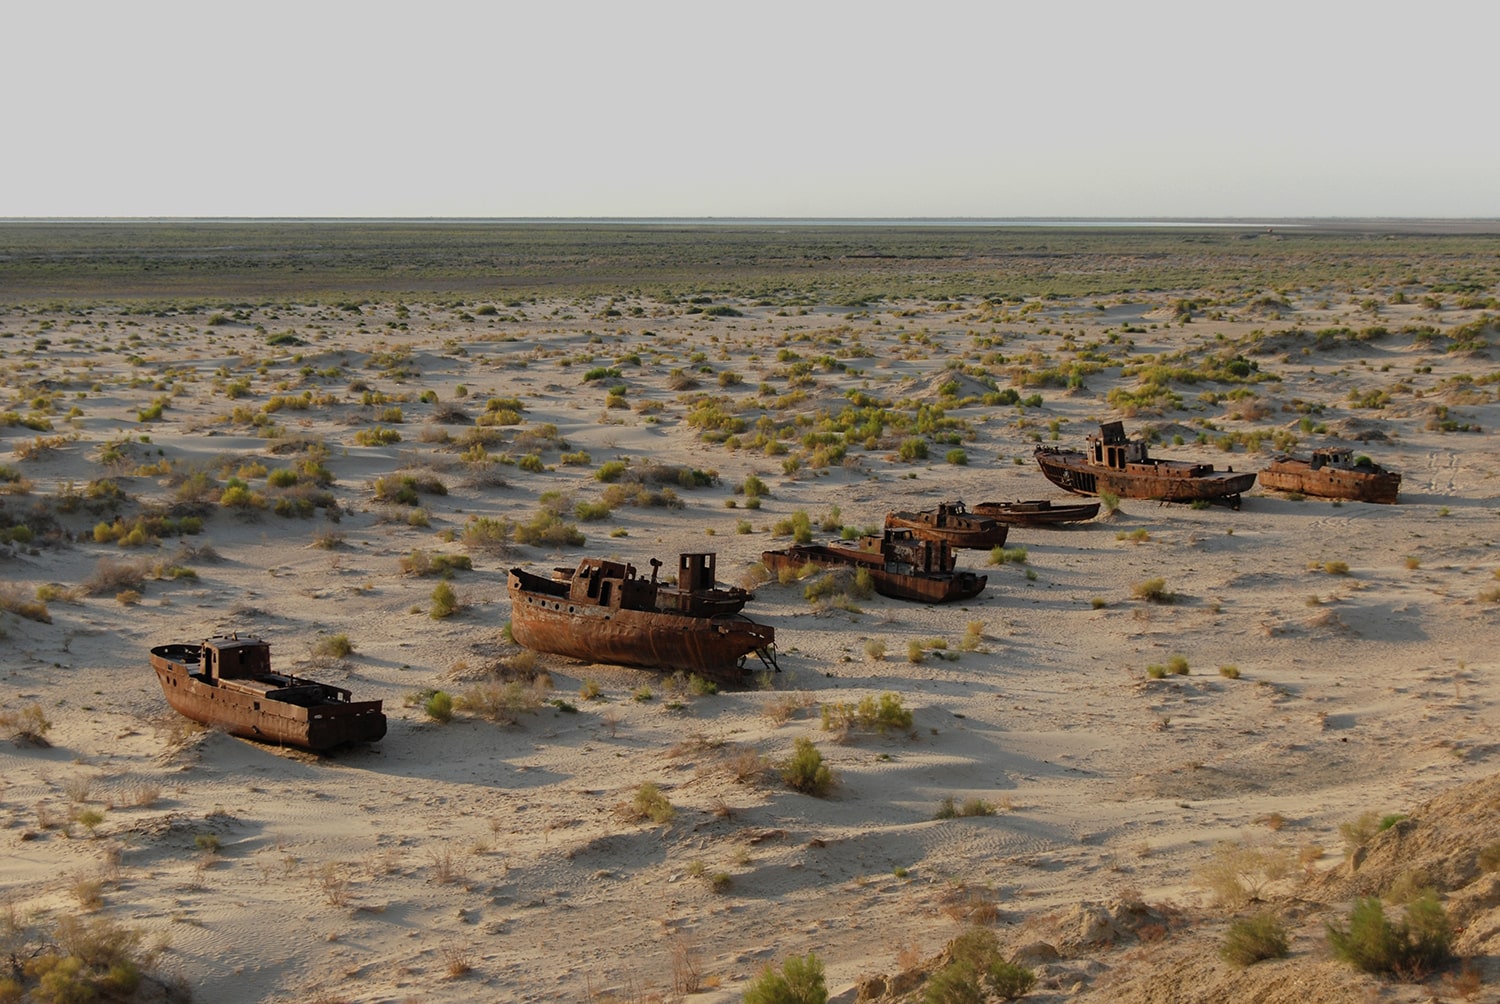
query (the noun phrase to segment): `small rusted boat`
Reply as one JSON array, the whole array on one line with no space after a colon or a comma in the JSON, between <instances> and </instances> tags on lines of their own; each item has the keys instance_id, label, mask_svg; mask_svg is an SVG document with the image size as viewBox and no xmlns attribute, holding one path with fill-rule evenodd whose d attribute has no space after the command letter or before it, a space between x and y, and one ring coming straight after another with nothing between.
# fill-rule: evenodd
<instances>
[{"instance_id":1,"label":"small rusted boat","mask_svg":"<svg viewBox=\"0 0 1500 1004\"><path fill-rule=\"evenodd\" d=\"M176 643L152 647L149 659L169 704L182 715L206 725L222 728L235 736L318 751L352 742L380 740L388 731L381 700L353 702L350 690L270 670L270 645L262 639L235 635L211 637L200 644Z\"/></svg>"},{"instance_id":2,"label":"small rusted boat","mask_svg":"<svg viewBox=\"0 0 1500 1004\"><path fill-rule=\"evenodd\" d=\"M951 547L943 541L923 540L907 529L886 529L882 535L862 537L856 544L807 544L763 552L762 561L771 571L798 570L809 564L824 568L846 568L866 571L876 592L892 598L932 604L966 600L978 595L986 586L987 576L956 569L956 558Z\"/></svg>"},{"instance_id":3,"label":"small rusted boat","mask_svg":"<svg viewBox=\"0 0 1500 1004\"><path fill-rule=\"evenodd\" d=\"M1099 503L1058 504L1046 499L1038 500L1020 500L1013 502L987 502L976 504L972 511L1011 526L1036 527L1049 527L1087 521L1096 517L1100 507Z\"/></svg>"},{"instance_id":4,"label":"small rusted boat","mask_svg":"<svg viewBox=\"0 0 1500 1004\"><path fill-rule=\"evenodd\" d=\"M1151 499L1166 502L1218 502L1238 508L1241 494L1255 485L1256 472L1217 471L1211 464L1150 458L1145 440L1126 438L1121 421L1102 423L1099 432L1088 437L1088 452L1049 446L1037 446L1034 456L1045 476L1059 487L1077 494L1096 495L1107 492L1123 498Z\"/></svg>"},{"instance_id":5,"label":"small rusted boat","mask_svg":"<svg viewBox=\"0 0 1500 1004\"><path fill-rule=\"evenodd\" d=\"M1356 458L1348 448L1316 448L1308 460L1288 455L1278 455L1258 476L1263 488L1323 498L1342 499L1387 504L1396 504L1402 474L1385 469L1364 456Z\"/></svg>"},{"instance_id":6,"label":"small rusted boat","mask_svg":"<svg viewBox=\"0 0 1500 1004\"><path fill-rule=\"evenodd\" d=\"M910 529L918 537L925 540L943 541L953 548L985 549L1003 545L1008 533L1007 525L987 516L970 512L962 501L941 502L936 508L918 511L890 511L885 518L885 527Z\"/></svg>"},{"instance_id":7,"label":"small rusted boat","mask_svg":"<svg viewBox=\"0 0 1500 1004\"><path fill-rule=\"evenodd\" d=\"M508 573L512 638L526 648L590 662L724 675L743 671L745 657L754 652L765 665L775 668L774 627L755 622L740 612L753 594L739 587L722 587L715 585L716 557L715 553L681 553L676 585L659 581L660 561L653 559L650 579L638 576L634 564L586 557L573 569L556 569L549 578L515 567Z\"/></svg>"}]
</instances>

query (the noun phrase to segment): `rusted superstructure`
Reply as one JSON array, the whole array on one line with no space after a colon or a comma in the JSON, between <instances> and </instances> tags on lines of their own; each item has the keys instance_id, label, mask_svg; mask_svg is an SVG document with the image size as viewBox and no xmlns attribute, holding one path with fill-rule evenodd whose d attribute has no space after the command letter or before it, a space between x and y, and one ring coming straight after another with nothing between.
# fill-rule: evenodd
<instances>
[{"instance_id":1,"label":"rusted superstructure","mask_svg":"<svg viewBox=\"0 0 1500 1004\"><path fill-rule=\"evenodd\" d=\"M638 576L634 564L587 557L574 569L556 569L549 578L516 567L509 572L508 587L511 603L511 634L517 643L531 649L589 662L723 675L743 672L745 656L756 653L767 666L775 667L774 628L751 620L740 612L753 594L744 589L715 585L716 555L710 552L680 554L676 585L659 581L660 561L653 559L650 579Z\"/></svg>"},{"instance_id":2,"label":"rusted superstructure","mask_svg":"<svg viewBox=\"0 0 1500 1004\"><path fill-rule=\"evenodd\" d=\"M1122 497L1174 502L1211 501L1239 507L1240 495L1255 485L1256 472L1219 471L1209 464L1150 458L1145 440L1127 438L1121 422L1102 423L1099 432L1088 437L1088 452L1049 446L1037 446L1034 456L1045 476L1060 488L1079 494L1096 496L1106 492Z\"/></svg>"},{"instance_id":3,"label":"rusted superstructure","mask_svg":"<svg viewBox=\"0 0 1500 1004\"><path fill-rule=\"evenodd\" d=\"M1046 499L1038 500L1020 500L1013 502L987 502L976 504L972 511L1011 526L1036 527L1051 527L1087 521L1096 517L1100 507L1099 503L1058 504Z\"/></svg>"},{"instance_id":4,"label":"rusted superstructure","mask_svg":"<svg viewBox=\"0 0 1500 1004\"><path fill-rule=\"evenodd\" d=\"M933 604L969 599L983 591L988 577L956 568L956 558L951 547L943 541L923 540L909 529L886 529L882 535L862 537L856 545L812 543L763 552L762 561L771 571L797 570L809 564L825 568L846 568L868 572L873 587L879 594L893 598Z\"/></svg>"},{"instance_id":5,"label":"rusted superstructure","mask_svg":"<svg viewBox=\"0 0 1500 1004\"><path fill-rule=\"evenodd\" d=\"M1308 460L1288 455L1278 455L1258 476L1263 488L1325 498L1388 504L1396 504L1402 475L1388 470L1363 456L1355 458L1349 448L1316 448Z\"/></svg>"},{"instance_id":6,"label":"rusted superstructure","mask_svg":"<svg viewBox=\"0 0 1500 1004\"><path fill-rule=\"evenodd\" d=\"M386 733L387 725L381 701L352 701L350 690L271 670L269 642L256 638L233 635L212 637L199 644L177 643L152 647L149 659L170 706L193 721L220 728L236 736L317 751L352 742L380 740Z\"/></svg>"},{"instance_id":7,"label":"rusted superstructure","mask_svg":"<svg viewBox=\"0 0 1500 1004\"><path fill-rule=\"evenodd\" d=\"M909 529L920 539L944 542L953 548L985 549L1003 545L1009 532L1007 525L987 516L970 512L961 501L940 502L935 508L917 511L891 511L886 514L884 526L889 529Z\"/></svg>"}]
</instances>

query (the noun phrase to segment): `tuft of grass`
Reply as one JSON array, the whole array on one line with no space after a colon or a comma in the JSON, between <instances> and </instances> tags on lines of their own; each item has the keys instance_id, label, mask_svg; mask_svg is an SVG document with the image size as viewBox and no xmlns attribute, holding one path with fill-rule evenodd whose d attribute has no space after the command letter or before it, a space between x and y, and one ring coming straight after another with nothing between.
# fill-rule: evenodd
<instances>
[{"instance_id":1,"label":"tuft of grass","mask_svg":"<svg viewBox=\"0 0 1500 1004\"><path fill-rule=\"evenodd\" d=\"M1223 664L1218 667L1218 671L1221 676L1230 679L1239 679L1241 675L1240 671L1236 665L1232 664Z\"/></svg>"}]
</instances>

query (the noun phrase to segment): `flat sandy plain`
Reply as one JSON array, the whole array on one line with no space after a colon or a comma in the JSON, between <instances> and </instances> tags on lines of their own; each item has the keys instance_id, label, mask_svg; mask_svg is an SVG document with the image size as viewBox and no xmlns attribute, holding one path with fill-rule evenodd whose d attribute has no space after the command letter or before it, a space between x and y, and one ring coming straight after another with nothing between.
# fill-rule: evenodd
<instances>
[{"instance_id":1,"label":"flat sandy plain","mask_svg":"<svg viewBox=\"0 0 1500 1004\"><path fill-rule=\"evenodd\" d=\"M0 743L0 895L26 924L69 913L110 917L162 948L161 969L209 1001L737 1000L762 967L811 950L848 1001L868 978L919 968L976 921L1035 965L1034 1000L1458 1000L1457 969L1417 984L1378 981L1331 959L1322 931L1359 888L1344 831L1363 814L1413 814L1440 795L1463 809L1495 804L1500 501L1494 261L1484 275L1401 245L1371 278L1347 279L1288 254L1276 284L1251 279L1046 296L953 278L939 295L846 296L623 283L612 291L307 295L218 295L175 303L123 264L129 296L95 274L51 297L39 272L15 273L27 296L0 309L5 613L0 614L0 710L41 709L48 745ZM1114 515L1064 531L1013 530L1011 562L965 551L990 584L975 602L935 609L877 597L808 601L805 583L762 582L747 613L776 627L781 669L706 695L665 674L526 657L505 640L507 568L569 566L585 555L671 561L680 550L717 550L723 581L754 583L761 550L789 543L776 526L806 512L814 527L875 527L890 507L1061 496L1030 460L1037 441L1079 446L1099 420L1159 433L1158 454L1256 470L1281 446L1348 445L1405 476L1397 507L1250 493L1239 511L1124 500ZM146 662L149 646L234 630L268 638L277 664L386 702L385 740L320 758L186 727L167 707ZM409 697L544 671L543 705L504 724L463 713L440 725ZM1450 899L1479 999L1496 999L1500 921L1490 892ZM597 520L605 463L712 472L709 485L667 484L678 506L620 504ZM1230 920L1268 904L1292 929L1290 957L1239 970L1215 954ZM587 538L582 545L465 547L473 520L529 522L549 505ZM840 734L822 728L821 707L888 693L914 715L910 732ZM791 792L772 768L805 736L838 776L828 798ZM197 517L198 533L98 542L94 527L147 514ZM407 573L414 552L470 557L451 580L460 611L430 617L436 577ZM676 809L668 824L633 817L628 807L648 782ZM319 457L332 481L278 486L276 472ZM386 499L380 479L406 474L427 487L413 506ZM133 595L102 581L109 565L145 572ZM935 819L944 801L983 803L992 814ZM1238 862L1248 905L1224 894L1224 861ZM1140 600L1137 585L1159 577L1175 602ZM767 486L755 509L741 489L752 474ZM354 646L343 658L321 653L336 634ZM19 614L42 589L46 619ZM1188 673L1151 676L1177 656Z\"/></svg>"}]
</instances>

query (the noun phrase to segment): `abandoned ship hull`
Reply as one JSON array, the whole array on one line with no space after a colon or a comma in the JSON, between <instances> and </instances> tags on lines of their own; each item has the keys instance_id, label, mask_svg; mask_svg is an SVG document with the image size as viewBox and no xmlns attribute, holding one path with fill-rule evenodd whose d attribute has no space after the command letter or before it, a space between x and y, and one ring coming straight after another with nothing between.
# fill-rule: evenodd
<instances>
[{"instance_id":1,"label":"abandoned ship hull","mask_svg":"<svg viewBox=\"0 0 1500 1004\"><path fill-rule=\"evenodd\" d=\"M933 604L959 601L973 598L983 591L987 583L987 576L957 571L946 573L906 573L890 568L880 554L851 548L816 544L809 544L762 552L762 563L775 573L785 569L795 571L809 564L824 568L847 568L868 571L875 592L890 598Z\"/></svg>"},{"instance_id":2,"label":"abandoned ship hull","mask_svg":"<svg viewBox=\"0 0 1500 1004\"><path fill-rule=\"evenodd\" d=\"M1096 496L1106 492L1120 497L1183 503L1199 501L1220 501L1237 504L1240 495L1254 486L1258 475L1254 472L1217 471L1208 466L1177 461L1154 461L1126 464L1122 470L1092 464L1084 452L1050 447L1038 447L1035 458L1044 475L1058 487L1076 494Z\"/></svg>"},{"instance_id":3,"label":"abandoned ship hull","mask_svg":"<svg viewBox=\"0 0 1500 1004\"><path fill-rule=\"evenodd\" d=\"M1012 526L1033 527L1051 527L1087 521L1096 517L1100 507L1100 503L1056 504L1049 500L1024 500L1013 502L987 502L974 505L973 511Z\"/></svg>"},{"instance_id":4,"label":"abandoned ship hull","mask_svg":"<svg viewBox=\"0 0 1500 1004\"><path fill-rule=\"evenodd\" d=\"M986 516L977 520L971 515L961 520L935 521L923 518L926 513L898 512L889 512L885 518L885 527L909 529L923 539L946 542L952 548L985 549L1002 546L1007 538L1009 527Z\"/></svg>"},{"instance_id":5,"label":"abandoned ship hull","mask_svg":"<svg viewBox=\"0 0 1500 1004\"><path fill-rule=\"evenodd\" d=\"M1315 469L1309 461L1290 457L1282 457L1275 460L1259 473L1259 483L1266 489L1295 493L1322 498L1389 504L1397 504L1401 474L1377 468L1367 471L1326 466Z\"/></svg>"},{"instance_id":6,"label":"abandoned ship hull","mask_svg":"<svg viewBox=\"0 0 1500 1004\"><path fill-rule=\"evenodd\" d=\"M189 719L242 738L318 751L353 742L381 740L388 731L381 701L350 702L344 689L272 673L247 680L208 680L202 672L202 645L171 643L150 650L150 662L170 706Z\"/></svg>"},{"instance_id":7,"label":"abandoned ship hull","mask_svg":"<svg viewBox=\"0 0 1500 1004\"><path fill-rule=\"evenodd\" d=\"M745 655L768 651L774 643L774 628L734 613L694 616L657 610L642 610L575 602L569 595L566 584L518 569L512 569L507 583L511 600L511 634L517 643L527 648L583 661L647 668L725 674L740 671Z\"/></svg>"}]
</instances>

